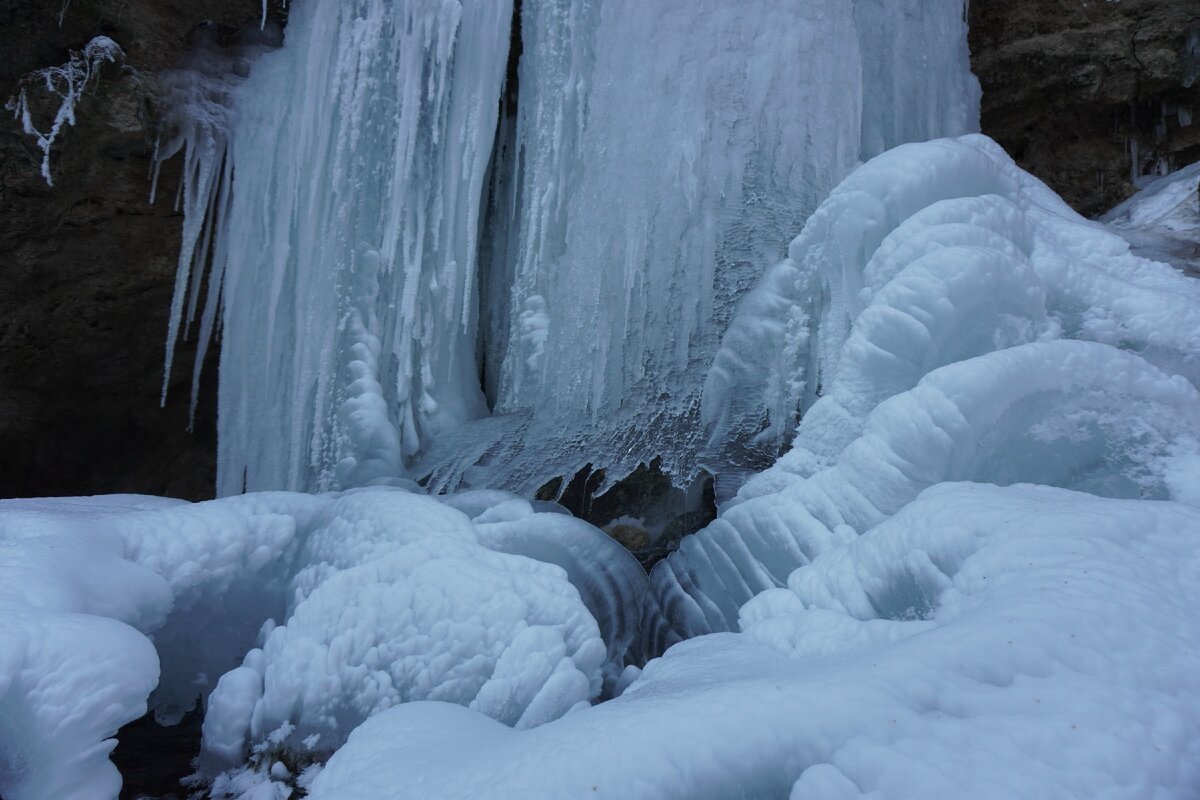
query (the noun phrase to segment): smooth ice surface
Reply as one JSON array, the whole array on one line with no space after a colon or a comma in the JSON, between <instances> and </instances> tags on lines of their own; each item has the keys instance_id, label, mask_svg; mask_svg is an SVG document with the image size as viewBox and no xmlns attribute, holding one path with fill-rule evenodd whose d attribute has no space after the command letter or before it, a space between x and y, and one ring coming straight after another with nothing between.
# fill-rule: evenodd
<instances>
[{"instance_id":1,"label":"smooth ice surface","mask_svg":"<svg viewBox=\"0 0 1200 800\"><path fill-rule=\"evenodd\" d=\"M534 512L528 503L502 493L457 497L447 504L416 491L379 487L334 495L252 494L195 504L135 496L0 501L0 791L7 800L67 800L116 797L121 782L108 757L117 728L153 708L161 719L172 723L201 697L206 707L201 767L209 776L243 764L251 747L286 747L328 753L369 715L416 698L459 702L507 724L527 728L557 717L597 696L623 669L647 586L641 567L597 529L558 513Z\"/></svg>"},{"instance_id":2,"label":"smooth ice surface","mask_svg":"<svg viewBox=\"0 0 1200 800\"><path fill-rule=\"evenodd\" d=\"M509 43L512 3L477 0L308 0L292 9L285 46L257 62L248 80L231 90L227 161L219 148L189 150L188 177L208 178L207 189L185 192L188 251L182 259L170 340L195 313L201 264L211 255L210 293L199 334L206 341L221 308L219 491L336 489L431 475L431 489L504 488L529 494L551 477L571 475L589 462L615 480L658 455L666 472L683 482L723 450L696 425L705 374L735 304L823 196L864 156L899 142L977 130L978 84L969 72L962 0L750 0L746 1L528 0L522 4L516 107L497 115Z\"/></svg>"},{"instance_id":3,"label":"smooth ice surface","mask_svg":"<svg viewBox=\"0 0 1200 800\"><path fill-rule=\"evenodd\" d=\"M1200 636L1193 609L1200 598L1200 511L1180 503L1114 500L1053 488L947 484L930 489L894 517L795 570L784 587L760 595L742 610L743 634L721 634L690 640L650 664L619 698L529 731L514 731L458 707L433 703L408 704L371 718L330 761L310 790L314 800L363 800L380 797L565 797L644 798L817 797L823 798L1034 797L1178 798L1191 797L1200 780Z\"/></svg>"}]
</instances>

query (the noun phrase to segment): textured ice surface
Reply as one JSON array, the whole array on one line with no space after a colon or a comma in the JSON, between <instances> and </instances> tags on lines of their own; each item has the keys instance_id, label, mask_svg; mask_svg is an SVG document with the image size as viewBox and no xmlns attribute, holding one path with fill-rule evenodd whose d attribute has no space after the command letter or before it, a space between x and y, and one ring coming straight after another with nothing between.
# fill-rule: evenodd
<instances>
[{"instance_id":1,"label":"textured ice surface","mask_svg":"<svg viewBox=\"0 0 1200 800\"><path fill-rule=\"evenodd\" d=\"M696 423L704 376L736 302L820 200L865 155L899 142L975 131L979 93L967 59L962 0L751 0L734 4L712 0L527 0L523 5L517 107L498 116L513 4L478 0L310 0L292 9L285 47L258 60L249 79L232 91L226 183L192 196L185 226L200 263L211 252L214 280L199 334L209 337L219 302L223 327L218 491L343 488L431 475L431 489L506 488L529 494L547 480L592 464L614 479L661 455L666 472L683 481L695 471L707 437ZM183 258L171 331L194 314L201 280ZM187 175L221 175L220 149L191 151Z\"/></svg>"},{"instance_id":2,"label":"textured ice surface","mask_svg":"<svg viewBox=\"0 0 1200 800\"><path fill-rule=\"evenodd\" d=\"M107 758L116 729L152 708L169 723L203 697L207 705L202 766L209 774L242 764L253 744L332 751L361 720L394 704L422 698L459 702L510 725L530 728L600 695L605 677L621 674L647 586L641 567L597 529L558 513L540 513L508 494L477 494L445 504L418 492L376 487L338 495L252 494L196 504L129 496L0 502L0 791L7 800L67 800L115 797L121 781Z\"/></svg>"},{"instance_id":3,"label":"textured ice surface","mask_svg":"<svg viewBox=\"0 0 1200 800\"><path fill-rule=\"evenodd\" d=\"M517 797L690 798L769 797L818 798L1039 797L1186 798L1200 785L1200 635L1193 610L1200 597L1200 511L1179 503L1104 499L1060 489L949 484L932 488L887 521L792 573L786 586L760 595L742 610L743 634L720 634L687 641L651 663L620 697L529 731L514 731L462 708L436 703L409 704L374 717L353 734L312 785L313 800L365 800L395 793L403 797Z\"/></svg>"},{"instance_id":4,"label":"textured ice surface","mask_svg":"<svg viewBox=\"0 0 1200 800\"><path fill-rule=\"evenodd\" d=\"M599 626L607 648L604 670L605 691L610 694L628 663L641 664L639 632L647 586L646 574L636 559L611 537L589 524L563 513L535 513L528 502L513 495L475 490L449 496L446 502L471 514L470 504L483 509L472 515L481 543L494 550L521 555L562 567Z\"/></svg>"},{"instance_id":5,"label":"textured ice surface","mask_svg":"<svg viewBox=\"0 0 1200 800\"><path fill-rule=\"evenodd\" d=\"M111 37L100 35L92 39L79 51L70 50L68 61L61 65L36 70L22 77L17 95L9 99L5 107L19 123L24 133L34 138L42 155L40 171L48 186L53 186L50 164L52 147L66 126L74 126L76 119L76 109L88 89L97 82L105 65L124 61L125 53ZM35 109L43 99L43 95L55 106L53 118L46 124L35 118Z\"/></svg>"}]
</instances>

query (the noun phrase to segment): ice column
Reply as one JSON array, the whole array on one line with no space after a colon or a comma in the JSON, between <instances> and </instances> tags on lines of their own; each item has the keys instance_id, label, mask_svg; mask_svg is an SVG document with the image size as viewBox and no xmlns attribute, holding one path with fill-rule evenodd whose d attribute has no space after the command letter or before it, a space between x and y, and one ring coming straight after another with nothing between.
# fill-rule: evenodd
<instances>
[{"instance_id":1,"label":"ice column","mask_svg":"<svg viewBox=\"0 0 1200 800\"><path fill-rule=\"evenodd\" d=\"M218 490L222 495L257 488L321 489L397 478L404 460L440 427L487 412L477 377L475 271L480 202L496 125L497 105L506 65L511 1L352 0L294 4L285 47L261 60L234 100L240 114L229 149L235 183L224 236L223 289L224 336L221 361Z\"/></svg>"}]
</instances>

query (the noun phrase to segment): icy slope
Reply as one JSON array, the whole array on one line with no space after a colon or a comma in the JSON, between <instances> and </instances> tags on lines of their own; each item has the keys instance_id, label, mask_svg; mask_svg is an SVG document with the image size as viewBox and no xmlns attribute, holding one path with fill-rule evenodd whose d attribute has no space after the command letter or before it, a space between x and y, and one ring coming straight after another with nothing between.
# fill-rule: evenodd
<instances>
[{"instance_id":1,"label":"icy slope","mask_svg":"<svg viewBox=\"0 0 1200 800\"><path fill-rule=\"evenodd\" d=\"M1060 489L949 484L930 489L889 520L794 572L785 587L762 594L742 610L743 634L720 634L687 641L652 663L621 697L529 731L514 731L453 705L416 703L382 713L355 731L312 786L313 800L452 797L763 798L847 798L1012 797L1186 798L1200 786L1200 629L1193 611L1200 598L1200 511L1184 504L1106 499Z\"/></svg>"},{"instance_id":2,"label":"icy slope","mask_svg":"<svg viewBox=\"0 0 1200 800\"><path fill-rule=\"evenodd\" d=\"M116 729L152 707L169 722L203 696L207 707L201 768L209 776L243 764L251 747L262 744L328 754L364 719L397 703L429 698L462 703L507 724L530 728L597 697L622 672L646 590L645 572L601 531L558 513L535 513L526 502L501 493L443 503L422 494L398 489L373 489L337 495L253 494L195 505L136 496L0 502L0 791L7 800L66 800L115 797L121 781L107 758ZM452 506L473 504L476 522ZM579 577L583 598L567 579Z\"/></svg>"},{"instance_id":3,"label":"icy slope","mask_svg":"<svg viewBox=\"0 0 1200 800\"><path fill-rule=\"evenodd\" d=\"M1196 263L1200 255L1200 162L1145 184L1137 194L1108 212L1102 219L1127 240L1140 255L1171 263L1194 276L1200 271Z\"/></svg>"},{"instance_id":4,"label":"icy slope","mask_svg":"<svg viewBox=\"0 0 1200 800\"><path fill-rule=\"evenodd\" d=\"M724 442L708 443L696 422L704 376L737 301L829 190L864 156L903 141L976 130L979 89L968 68L962 0L754 0L733 4L717 0L527 0L522 4L516 109L498 115L513 4L480 0L303 0L292 8L285 46L257 61L249 78L229 91L227 163L203 136L188 142L187 241L176 292L172 336L196 312L201 273L189 274L211 253L213 273L199 335L207 339L221 319L219 494L268 489L325 490L431 475L435 491L468 486L532 491L589 463L615 479L660 455L667 473L685 481L706 461L721 462Z\"/></svg>"}]
</instances>

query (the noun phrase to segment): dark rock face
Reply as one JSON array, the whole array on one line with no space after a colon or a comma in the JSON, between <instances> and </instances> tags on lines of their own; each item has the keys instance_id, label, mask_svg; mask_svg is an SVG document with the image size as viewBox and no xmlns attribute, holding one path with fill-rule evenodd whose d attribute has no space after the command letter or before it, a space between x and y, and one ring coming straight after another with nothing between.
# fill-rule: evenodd
<instances>
[{"instance_id":1,"label":"dark rock face","mask_svg":"<svg viewBox=\"0 0 1200 800\"><path fill-rule=\"evenodd\" d=\"M76 127L66 129L52 150L52 189L39 176L40 151L10 118L0 119L0 455L0 497L139 492L199 499L212 495L215 463L215 359L206 367L207 383L193 434L187 431L192 344L181 346L166 408L159 408L163 347L180 237L181 216L171 206L179 178L179 160L164 167L157 204L148 203L153 145L151 96L155 74L175 63L192 28L209 18L235 27L260 18L261 0L71 0L59 25L64 0L11 0L0 5L0 38L5 44L0 66L0 100L7 99L27 71L65 63L70 49L79 50L96 34L110 35L126 52L126 67L105 66L93 90L78 107Z\"/></svg>"},{"instance_id":2,"label":"dark rock face","mask_svg":"<svg viewBox=\"0 0 1200 800\"><path fill-rule=\"evenodd\" d=\"M982 127L1024 167L1045 181L1081 213L1094 216L1132 194L1131 176L1151 174L1158 164L1178 168L1200 159L1200 3L1193 0L972 0L970 7L970 40L974 69L983 86ZM1130 149L1136 141L1136 160Z\"/></svg>"},{"instance_id":3,"label":"dark rock face","mask_svg":"<svg viewBox=\"0 0 1200 800\"><path fill-rule=\"evenodd\" d=\"M148 102L155 74L176 62L189 31L206 19L237 27L258 19L262 0L0 0L0 101L13 93L22 74L66 61L69 52L101 33L116 40L139 75L107 66L96 89L79 107L77 127L67 129L55 147L52 189L39 178L37 147L9 118L0 121L0 497L140 491L196 499L212 495L215 443L215 359L208 366L195 433L187 433L187 400L194 346L181 346L166 408L158 407L162 356L181 222L170 201L179 179L177 162L164 168L157 205L147 203L154 110ZM1147 173L1159 159L1181 165L1200 158L1200 5L1194 0L972 0L970 16L974 68L984 87L982 128L1086 215L1101 211L1131 193L1130 140L1138 141L1137 173ZM281 17L280 0L271 0L271 16ZM1183 126L1190 111L1197 122Z\"/></svg>"}]
</instances>

